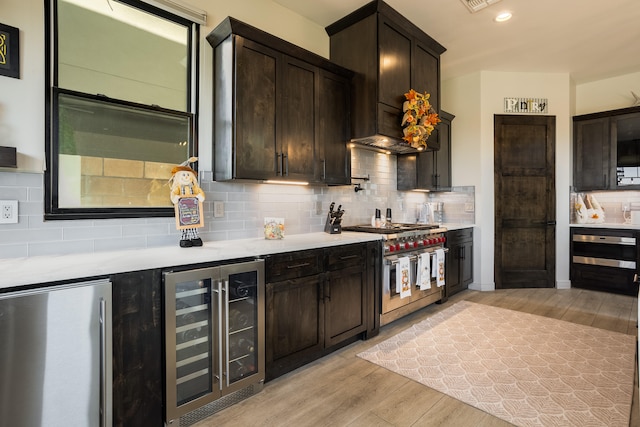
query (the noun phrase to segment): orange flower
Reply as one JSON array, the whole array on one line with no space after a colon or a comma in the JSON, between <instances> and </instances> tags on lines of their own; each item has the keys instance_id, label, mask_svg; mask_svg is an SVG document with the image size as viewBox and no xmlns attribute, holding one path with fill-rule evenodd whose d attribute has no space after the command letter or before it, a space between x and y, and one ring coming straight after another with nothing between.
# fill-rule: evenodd
<instances>
[{"instance_id":1,"label":"orange flower","mask_svg":"<svg viewBox=\"0 0 640 427\"><path fill-rule=\"evenodd\" d=\"M415 100L417 97L417 93L414 89L410 89L410 91L409 92L404 94L407 100Z\"/></svg>"}]
</instances>

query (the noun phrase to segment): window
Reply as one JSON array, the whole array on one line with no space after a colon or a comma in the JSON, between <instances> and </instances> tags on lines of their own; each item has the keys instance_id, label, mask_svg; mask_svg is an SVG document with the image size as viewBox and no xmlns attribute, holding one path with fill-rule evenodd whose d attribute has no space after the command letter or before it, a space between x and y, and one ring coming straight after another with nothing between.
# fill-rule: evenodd
<instances>
[{"instance_id":1,"label":"window","mask_svg":"<svg viewBox=\"0 0 640 427\"><path fill-rule=\"evenodd\" d=\"M171 168L196 155L196 108L198 32L198 23L151 4L162 4L164 0L50 0L48 29L50 51L47 58L49 81L46 100L47 124L45 188L45 219L62 219L161 216L173 216L169 184Z\"/></svg>"}]
</instances>

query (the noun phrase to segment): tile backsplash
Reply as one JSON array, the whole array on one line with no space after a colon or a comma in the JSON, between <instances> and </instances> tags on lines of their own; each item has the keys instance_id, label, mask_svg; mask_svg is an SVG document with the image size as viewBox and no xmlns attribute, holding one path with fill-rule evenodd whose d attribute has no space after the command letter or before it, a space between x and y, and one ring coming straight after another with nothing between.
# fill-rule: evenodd
<instances>
[{"instance_id":1,"label":"tile backsplash","mask_svg":"<svg viewBox=\"0 0 640 427\"><path fill-rule=\"evenodd\" d=\"M593 191L585 193L577 193L573 192L570 195L570 201L571 205L570 214L571 214L570 223L574 224L577 223L574 207L577 195L579 194L584 198L588 194L595 198L603 209L605 215L604 222L614 224L625 224L625 217L628 222L630 217L628 213L629 209L634 210L640 210L640 191L624 190L626 191ZM627 211L626 215L623 209L624 207Z\"/></svg>"},{"instance_id":2,"label":"tile backsplash","mask_svg":"<svg viewBox=\"0 0 640 427\"><path fill-rule=\"evenodd\" d=\"M428 201L444 201L444 222L474 223L474 187L455 187L452 192L440 193L400 192L396 190L396 157L355 147L352 151L352 169L353 185L332 187L294 186L253 183L219 182L212 181L212 172L200 172L200 185L206 193L205 208L205 227L198 233L206 241L263 237L263 217L284 217L287 235L323 231L329 204L333 201L345 210L343 225L368 224L376 208L385 212L386 208L392 208L394 222L416 222L418 205ZM10 172L0 170L0 200L19 200L19 222L15 224L0 224L0 258L69 254L153 247L178 244L180 234L176 231L174 218L155 218L43 221L44 202L43 174ZM223 201L224 213L223 218L213 218L213 201ZM355 193L354 186L359 183L364 190Z\"/></svg>"}]
</instances>

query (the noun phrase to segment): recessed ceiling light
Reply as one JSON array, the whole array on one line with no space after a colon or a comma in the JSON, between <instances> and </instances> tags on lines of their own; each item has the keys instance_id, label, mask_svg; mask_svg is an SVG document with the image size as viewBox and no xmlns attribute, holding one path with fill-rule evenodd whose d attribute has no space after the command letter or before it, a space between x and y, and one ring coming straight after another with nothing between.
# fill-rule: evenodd
<instances>
[{"instance_id":1,"label":"recessed ceiling light","mask_svg":"<svg viewBox=\"0 0 640 427\"><path fill-rule=\"evenodd\" d=\"M507 21L512 18L512 14L509 12L503 12L499 14L498 14L495 19L496 22L503 22Z\"/></svg>"}]
</instances>

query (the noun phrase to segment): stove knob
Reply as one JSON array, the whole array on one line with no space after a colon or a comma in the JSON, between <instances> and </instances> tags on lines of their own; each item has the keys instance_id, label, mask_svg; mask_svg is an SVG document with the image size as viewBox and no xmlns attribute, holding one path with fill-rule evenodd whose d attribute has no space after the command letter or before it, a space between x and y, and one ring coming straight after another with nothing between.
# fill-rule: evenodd
<instances>
[{"instance_id":1,"label":"stove knob","mask_svg":"<svg viewBox=\"0 0 640 427\"><path fill-rule=\"evenodd\" d=\"M422 244L425 246L427 246L429 243L427 239L423 239L425 240L422 240Z\"/></svg>"},{"instance_id":2,"label":"stove knob","mask_svg":"<svg viewBox=\"0 0 640 427\"><path fill-rule=\"evenodd\" d=\"M395 249L396 251L400 251L401 247L400 249L400 244L398 243L395 244Z\"/></svg>"},{"instance_id":3,"label":"stove knob","mask_svg":"<svg viewBox=\"0 0 640 427\"><path fill-rule=\"evenodd\" d=\"M447 242L446 241L446 237L441 237L442 244L443 243Z\"/></svg>"},{"instance_id":4,"label":"stove knob","mask_svg":"<svg viewBox=\"0 0 640 427\"><path fill-rule=\"evenodd\" d=\"M409 241L408 243L407 241L404 245L405 250L406 249L409 249L410 247Z\"/></svg>"},{"instance_id":5,"label":"stove knob","mask_svg":"<svg viewBox=\"0 0 640 427\"><path fill-rule=\"evenodd\" d=\"M444 238L446 237L439 237L438 240L439 243L444 243L446 239Z\"/></svg>"},{"instance_id":6,"label":"stove knob","mask_svg":"<svg viewBox=\"0 0 640 427\"><path fill-rule=\"evenodd\" d=\"M416 241L413 242L413 247L416 248L418 247L419 243Z\"/></svg>"},{"instance_id":7,"label":"stove knob","mask_svg":"<svg viewBox=\"0 0 640 427\"><path fill-rule=\"evenodd\" d=\"M393 252L395 249L394 245L390 245L385 247L386 251Z\"/></svg>"}]
</instances>

